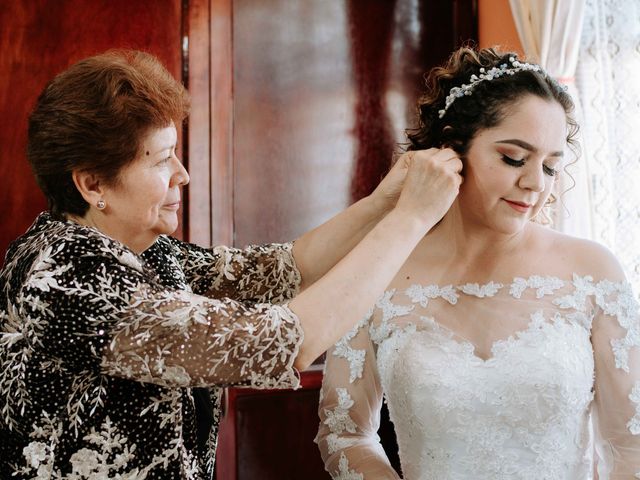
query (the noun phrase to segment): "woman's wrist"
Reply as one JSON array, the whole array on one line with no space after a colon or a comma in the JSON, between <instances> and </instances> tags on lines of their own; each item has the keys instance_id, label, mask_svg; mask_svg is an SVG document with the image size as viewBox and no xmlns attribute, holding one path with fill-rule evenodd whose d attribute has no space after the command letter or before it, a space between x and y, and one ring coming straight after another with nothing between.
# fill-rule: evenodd
<instances>
[{"instance_id":1,"label":"woman's wrist","mask_svg":"<svg viewBox=\"0 0 640 480\"><path fill-rule=\"evenodd\" d=\"M395 202L390 199L383 194L382 194L375 191L369 195L361 200L367 204L367 208L372 212L372 216L374 220L379 220L392 211L395 206Z\"/></svg>"},{"instance_id":2,"label":"woman's wrist","mask_svg":"<svg viewBox=\"0 0 640 480\"><path fill-rule=\"evenodd\" d=\"M414 212L408 209L394 207L388 214L386 217L392 224L398 228L398 233L405 233L410 235L415 234L423 237L438 221L433 219L423 212Z\"/></svg>"}]
</instances>

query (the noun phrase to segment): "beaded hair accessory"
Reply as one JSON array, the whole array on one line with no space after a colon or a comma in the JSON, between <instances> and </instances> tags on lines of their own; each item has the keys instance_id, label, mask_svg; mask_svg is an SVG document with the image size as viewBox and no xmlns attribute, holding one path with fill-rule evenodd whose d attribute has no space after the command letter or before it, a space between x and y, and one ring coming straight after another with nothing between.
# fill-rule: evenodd
<instances>
[{"instance_id":1,"label":"beaded hair accessory","mask_svg":"<svg viewBox=\"0 0 640 480\"><path fill-rule=\"evenodd\" d=\"M490 81L505 75L512 75L521 71L531 71L542 72L543 70L539 65L521 62L514 57L509 57L509 61L511 65L505 63L486 71L484 67L479 69L479 75L471 75L469 84L463 84L459 87L452 87L448 95L445 100L445 108L438 111L439 119L443 118L446 112L456 99L467 95L471 95L476 85L484 81Z\"/></svg>"}]
</instances>

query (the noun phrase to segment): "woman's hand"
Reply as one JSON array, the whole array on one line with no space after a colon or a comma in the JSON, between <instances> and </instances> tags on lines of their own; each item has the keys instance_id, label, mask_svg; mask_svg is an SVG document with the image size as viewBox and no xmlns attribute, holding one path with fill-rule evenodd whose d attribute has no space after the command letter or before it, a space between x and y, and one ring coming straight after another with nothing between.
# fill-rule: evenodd
<instances>
[{"instance_id":1,"label":"woman's hand","mask_svg":"<svg viewBox=\"0 0 640 480\"><path fill-rule=\"evenodd\" d=\"M444 217L458 194L463 178L460 174L464 165L455 150L447 148L443 149L433 148L426 150L406 152L397 162L402 162L398 168L406 168L406 174L395 209L415 217L424 222L434 225Z\"/></svg>"},{"instance_id":2,"label":"woman's hand","mask_svg":"<svg viewBox=\"0 0 640 480\"><path fill-rule=\"evenodd\" d=\"M391 169L381 181L372 193L370 197L378 210L386 213L395 207L401 192L410 162L411 154L416 152L406 152L399 157L394 164Z\"/></svg>"}]
</instances>

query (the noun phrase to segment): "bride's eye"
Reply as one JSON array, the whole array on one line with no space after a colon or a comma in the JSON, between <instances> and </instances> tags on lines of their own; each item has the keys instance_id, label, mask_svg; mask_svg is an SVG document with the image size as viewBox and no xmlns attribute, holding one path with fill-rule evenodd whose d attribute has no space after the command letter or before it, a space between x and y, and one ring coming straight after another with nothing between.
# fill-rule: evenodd
<instances>
[{"instance_id":1,"label":"bride's eye","mask_svg":"<svg viewBox=\"0 0 640 480\"><path fill-rule=\"evenodd\" d=\"M557 170L551 167L549 167L545 165L543 165L543 169L545 173L546 174L550 176L554 176L557 174Z\"/></svg>"},{"instance_id":2,"label":"bride's eye","mask_svg":"<svg viewBox=\"0 0 640 480\"><path fill-rule=\"evenodd\" d=\"M524 166L525 162L524 160L517 160L507 156L507 155L502 154L501 159L502 157L502 161L508 165L515 167L520 167Z\"/></svg>"}]
</instances>

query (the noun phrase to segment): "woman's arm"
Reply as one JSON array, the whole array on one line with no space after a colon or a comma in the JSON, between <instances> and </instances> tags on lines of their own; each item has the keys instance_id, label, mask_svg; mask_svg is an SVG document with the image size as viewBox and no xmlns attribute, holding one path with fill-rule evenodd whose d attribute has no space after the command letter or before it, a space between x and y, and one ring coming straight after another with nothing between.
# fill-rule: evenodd
<instances>
[{"instance_id":1,"label":"woman's arm","mask_svg":"<svg viewBox=\"0 0 640 480\"><path fill-rule=\"evenodd\" d=\"M319 409L320 425L316 439L327 471L335 478L384 479L398 479L399 477L391 465L380 443L377 433L380 422L380 411L383 395L376 366L375 353L369 334L369 323L368 317L327 352Z\"/></svg>"},{"instance_id":2,"label":"woman's arm","mask_svg":"<svg viewBox=\"0 0 640 480\"><path fill-rule=\"evenodd\" d=\"M301 281L299 272L292 254L292 244L268 244L248 247L241 249L222 246L206 248L180 241L169 236L159 240L145 255L150 254L165 258L167 263L177 260L179 265L177 274L182 274L194 293L212 298L229 298L237 301L265 303L282 303L294 297L298 292Z\"/></svg>"},{"instance_id":3,"label":"woman's arm","mask_svg":"<svg viewBox=\"0 0 640 480\"><path fill-rule=\"evenodd\" d=\"M625 279L621 269L613 256L608 254L609 271L603 278L610 278L594 284L594 291L596 302L596 312L592 326L592 339L595 363L595 423L597 452L599 457L598 470L601 480L628 479L640 478L640 308L629 284Z\"/></svg>"},{"instance_id":4,"label":"woman's arm","mask_svg":"<svg viewBox=\"0 0 640 480\"><path fill-rule=\"evenodd\" d=\"M357 245L360 240L388 213L392 210L396 203L406 175L410 157L408 153L401 156L373 193L357 202L322 225L306 233L295 241L293 249L294 258L301 274L302 282L301 287L302 291L321 277Z\"/></svg>"},{"instance_id":5,"label":"woman's arm","mask_svg":"<svg viewBox=\"0 0 640 480\"><path fill-rule=\"evenodd\" d=\"M18 356L24 342L35 345L53 359L62 359L74 368L100 369L114 375L171 386L198 386L218 384L246 383L256 386L295 386L295 368L303 369L353 327L381 294L422 236L443 216L459 191L461 162L448 151L435 151L413 161L397 206L342 260L321 279L286 305L256 304L248 306L227 298L213 299L185 291L167 289L153 281L133 256L128 252L111 253L109 245L101 246L102 237L95 248L104 252L81 256L70 263L64 263L65 253L72 246L62 241L42 251L35 268L16 302L22 315L34 320L28 338L17 333L9 338Z\"/></svg>"},{"instance_id":6,"label":"woman's arm","mask_svg":"<svg viewBox=\"0 0 640 480\"><path fill-rule=\"evenodd\" d=\"M459 174L463 164L452 149L431 149L426 151L413 152L401 194L394 209L386 216L341 260L322 277L297 296L288 305L300 318L305 338L295 365L303 369L351 329L357 320L363 318L369 309L381 295L421 239L446 213L457 195L462 179Z\"/></svg>"},{"instance_id":7,"label":"woman's arm","mask_svg":"<svg viewBox=\"0 0 640 480\"><path fill-rule=\"evenodd\" d=\"M398 161L390 172L371 195L357 202L322 225L305 234L293 244L270 244L248 247L241 249L222 246L204 248L169 238L169 246L161 243L154 248L154 255L168 255L179 259L181 268L195 293L216 298L225 297L240 301L265 302L282 302L291 299L302 289L315 282L341 259L395 206L406 174L409 156L405 154Z\"/></svg>"},{"instance_id":8,"label":"woman's arm","mask_svg":"<svg viewBox=\"0 0 640 480\"><path fill-rule=\"evenodd\" d=\"M420 240L444 215L457 195L462 179L459 174L463 164L452 149L429 149L406 157L407 173L398 202L391 212L375 225L353 249L323 276L304 291L291 300L288 306L296 315L305 334L294 365L301 370L305 368L346 333L367 311L376 301Z\"/></svg>"}]
</instances>

